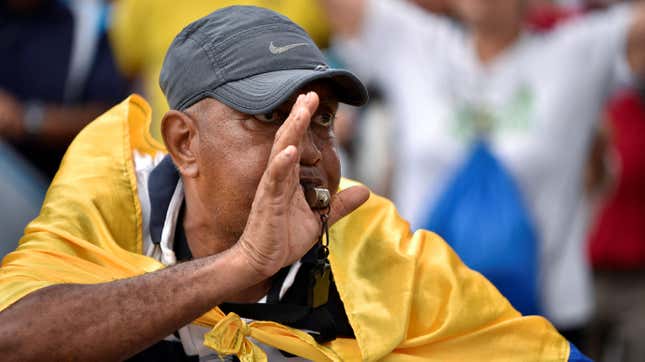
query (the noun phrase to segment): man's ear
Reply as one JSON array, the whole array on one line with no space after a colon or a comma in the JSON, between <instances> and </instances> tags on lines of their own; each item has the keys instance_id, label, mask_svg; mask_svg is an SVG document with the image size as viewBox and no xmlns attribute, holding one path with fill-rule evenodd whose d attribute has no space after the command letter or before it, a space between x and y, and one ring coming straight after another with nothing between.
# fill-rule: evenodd
<instances>
[{"instance_id":1,"label":"man's ear","mask_svg":"<svg viewBox=\"0 0 645 362\"><path fill-rule=\"evenodd\" d=\"M163 138L167 149L175 164L179 170L183 177L193 178L199 176L199 164L198 160L199 150L199 145L198 128L195 120L188 115L182 112L174 110L170 110L164 116L161 123L161 129Z\"/></svg>"}]
</instances>

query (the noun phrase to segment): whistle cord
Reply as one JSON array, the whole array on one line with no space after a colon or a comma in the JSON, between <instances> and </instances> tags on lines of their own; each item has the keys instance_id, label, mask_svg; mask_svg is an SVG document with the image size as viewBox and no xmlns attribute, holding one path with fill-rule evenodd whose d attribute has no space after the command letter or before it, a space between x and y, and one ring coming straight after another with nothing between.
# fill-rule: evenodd
<instances>
[{"instance_id":1,"label":"whistle cord","mask_svg":"<svg viewBox=\"0 0 645 362\"><path fill-rule=\"evenodd\" d=\"M320 219L322 224L321 231L319 238L319 243L321 247L318 258L321 263L326 262L329 254L329 249L328 249L330 237L329 236L328 217L329 209L328 207L325 213L320 214Z\"/></svg>"}]
</instances>

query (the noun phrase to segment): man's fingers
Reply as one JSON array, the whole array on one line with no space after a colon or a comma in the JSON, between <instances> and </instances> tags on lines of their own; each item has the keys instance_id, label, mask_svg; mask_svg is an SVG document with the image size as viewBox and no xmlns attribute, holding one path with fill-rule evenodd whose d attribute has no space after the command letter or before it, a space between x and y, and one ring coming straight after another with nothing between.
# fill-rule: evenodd
<instances>
[{"instance_id":1,"label":"man's fingers","mask_svg":"<svg viewBox=\"0 0 645 362\"><path fill-rule=\"evenodd\" d=\"M338 193L333 197L329 216L330 226L340 219L356 209L369 199L369 189L363 186L353 186Z\"/></svg>"},{"instance_id":2,"label":"man's fingers","mask_svg":"<svg viewBox=\"0 0 645 362\"><path fill-rule=\"evenodd\" d=\"M289 116L277 132L271 153L271 157L273 157L290 145L298 146L305 135L310 123L310 121L318 106L319 102L319 97L314 91L309 93L300 95L297 99L293 106Z\"/></svg>"},{"instance_id":3,"label":"man's fingers","mask_svg":"<svg viewBox=\"0 0 645 362\"><path fill-rule=\"evenodd\" d=\"M285 188L288 184L285 180L293 170L294 166L297 161L297 149L294 145L289 145L270 160L265 174L261 181L261 187L263 183L267 191L272 195L281 194L281 188Z\"/></svg>"}]
</instances>

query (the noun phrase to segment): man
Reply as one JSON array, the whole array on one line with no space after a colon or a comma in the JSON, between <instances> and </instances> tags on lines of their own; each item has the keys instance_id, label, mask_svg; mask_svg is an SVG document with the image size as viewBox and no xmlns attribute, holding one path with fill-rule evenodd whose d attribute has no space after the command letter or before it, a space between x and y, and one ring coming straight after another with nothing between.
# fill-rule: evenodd
<instances>
[{"instance_id":1,"label":"man","mask_svg":"<svg viewBox=\"0 0 645 362\"><path fill-rule=\"evenodd\" d=\"M593 307L589 272L583 250L587 211L582 196L582 175L591 137L603 105L613 86L633 74L645 76L645 11L642 5L622 6L573 20L546 34L531 34L523 26L529 2L524 0L456 0L451 3L462 25L422 10L406 1L376 0L326 0L332 26L338 36L337 53L364 78L379 83L392 109L397 131L393 200L414 227L430 227L449 241L466 263L484 274L524 313L543 313L561 329L570 330L582 327L590 320ZM511 187L501 187L480 177L458 179L483 141L488 152L515 189L519 206L510 212L492 207L495 202L464 202L462 216L454 211L450 221L437 225L438 216L458 202L446 203L453 185L460 183L471 185L457 199L488 200L508 195ZM511 238L519 225L501 222L521 213L535 231L524 239ZM517 263L524 249L537 249L534 256ZM490 244L474 242L495 234ZM505 236L509 241L503 248L497 243ZM473 226L476 221L483 225L481 231ZM485 188L483 195L471 190ZM497 256L486 260L486 252ZM500 254L509 258L503 263Z\"/></svg>"},{"instance_id":2,"label":"man","mask_svg":"<svg viewBox=\"0 0 645 362\"><path fill-rule=\"evenodd\" d=\"M358 105L366 102L367 95L358 78L346 71L328 68L321 53L303 30L281 15L256 7L229 7L190 24L177 37L168 51L160 82L171 108L161 123L168 156L145 129L150 121L150 107L135 95L90 124L72 144L51 187L39 218L29 226L18 250L6 257L0 270L0 350L5 359L26 360L43 359L115 360L134 356L140 360L178 360L205 359L234 355L245 361L290 359L292 355L316 361L447 359L575 360L581 355L541 317L523 317L480 275L467 269L436 235L421 230L413 235L390 203L345 180L341 182L331 126L338 101ZM329 209L311 210L302 190L309 185L332 191ZM325 244L316 244L325 232L325 215L332 226ZM327 245L333 278L325 267Z\"/></svg>"}]
</instances>

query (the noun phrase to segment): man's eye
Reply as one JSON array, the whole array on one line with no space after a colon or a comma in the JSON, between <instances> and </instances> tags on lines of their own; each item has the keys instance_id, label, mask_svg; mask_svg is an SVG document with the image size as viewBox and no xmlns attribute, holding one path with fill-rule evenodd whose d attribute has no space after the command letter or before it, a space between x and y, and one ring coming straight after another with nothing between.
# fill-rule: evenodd
<instances>
[{"instance_id":1,"label":"man's eye","mask_svg":"<svg viewBox=\"0 0 645 362\"><path fill-rule=\"evenodd\" d=\"M262 122L279 124L283 123L285 119L280 113L276 111L274 111L263 114L254 115L254 117Z\"/></svg>"},{"instance_id":2,"label":"man's eye","mask_svg":"<svg viewBox=\"0 0 645 362\"><path fill-rule=\"evenodd\" d=\"M328 128L332 126L336 115L330 112L323 112L325 113L316 114L312 120L314 122L319 125L324 127L328 127Z\"/></svg>"}]
</instances>

